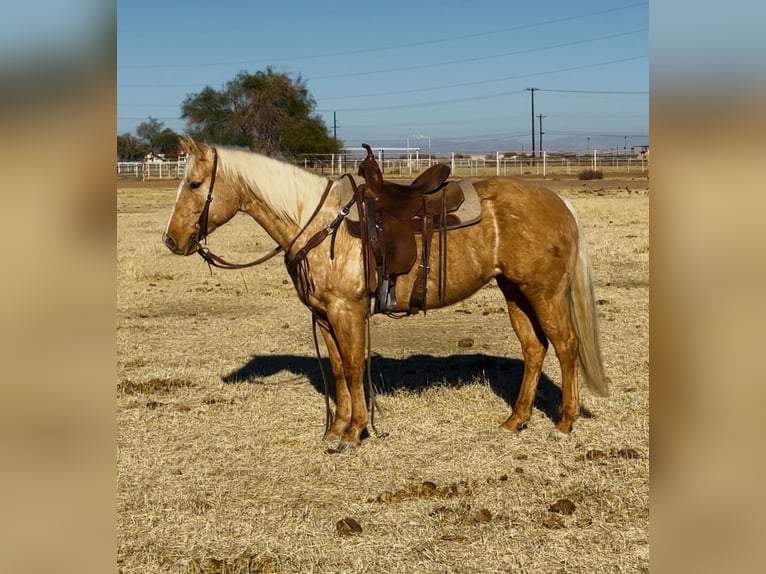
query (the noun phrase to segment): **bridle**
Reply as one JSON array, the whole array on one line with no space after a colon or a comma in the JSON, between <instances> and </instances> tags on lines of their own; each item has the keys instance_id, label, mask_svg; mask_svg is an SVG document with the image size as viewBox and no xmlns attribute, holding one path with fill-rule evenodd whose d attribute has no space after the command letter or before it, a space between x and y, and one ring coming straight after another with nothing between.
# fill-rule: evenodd
<instances>
[{"instance_id":1,"label":"bridle","mask_svg":"<svg viewBox=\"0 0 766 574\"><path fill-rule=\"evenodd\" d=\"M208 247L201 244L206 241L208 234L208 221L210 205L213 199L213 191L216 177L218 161L218 154L216 148L212 148L214 157L210 184L204 205L199 217L197 224L196 242L198 246L197 253L209 264L207 265L225 269L239 269L251 267L264 263L282 251L282 246L276 246L274 249L258 259L249 263L241 264L229 262L211 252Z\"/></svg>"},{"instance_id":2,"label":"bridle","mask_svg":"<svg viewBox=\"0 0 766 574\"><path fill-rule=\"evenodd\" d=\"M197 231L195 239L198 246L197 253L211 266L224 269L239 269L251 267L264 263L282 251L287 255L297 240L321 210L333 184L333 180L328 180L327 185L314 211L304 227L300 229L286 250L278 245L271 251L254 261L243 264L229 262L219 256L212 253L208 247L203 245L208 235L208 225L209 211L213 198L213 193L218 163L218 152L213 146L213 164L210 184L203 208L196 224ZM288 263L288 270L293 273L295 265L304 259L308 252L319 244L329 235L333 235L342 220L349 212L350 204L343 208L334 221L323 229L309 240L306 246L299 251L294 259Z\"/></svg>"},{"instance_id":3,"label":"bridle","mask_svg":"<svg viewBox=\"0 0 766 574\"><path fill-rule=\"evenodd\" d=\"M213 191L216 177L218 160L218 155L217 150L213 147L213 153L214 155L211 179L205 203L199 217L197 224L196 223L197 231L196 240L199 245L208 236L208 222L209 210L213 197Z\"/></svg>"}]
</instances>

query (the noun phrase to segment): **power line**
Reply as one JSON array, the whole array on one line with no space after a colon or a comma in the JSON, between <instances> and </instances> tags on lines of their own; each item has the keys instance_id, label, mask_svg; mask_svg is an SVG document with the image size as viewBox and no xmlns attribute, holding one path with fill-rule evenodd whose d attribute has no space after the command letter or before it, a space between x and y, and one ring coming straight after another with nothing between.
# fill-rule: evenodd
<instances>
[{"instance_id":1,"label":"power line","mask_svg":"<svg viewBox=\"0 0 766 574\"><path fill-rule=\"evenodd\" d=\"M374 70L368 70L338 74L307 77L305 81L310 81L330 79L335 79L392 73L422 69L431 69L436 67L453 65L507 57L578 45L635 34L647 31L647 27L641 29L585 39L533 48L518 50L497 54L416 65ZM118 87L123 88L187 88L204 87L204 84L122 84L118 82ZM549 92L558 90L545 90Z\"/></svg>"},{"instance_id":2,"label":"power line","mask_svg":"<svg viewBox=\"0 0 766 574\"><path fill-rule=\"evenodd\" d=\"M512 80L541 76L608 65L646 58L648 56L636 56L627 58L552 70L511 76L496 79L452 84L417 89L388 92L323 98L324 102L342 99L354 99L415 93L460 87L464 87L496 83ZM343 109L333 108L337 111L349 112L386 110L411 107L418 107L450 103L456 103L502 96L518 93L522 93L526 90L516 90L478 96L474 96L452 100L435 101L415 104L403 104L381 107L349 108ZM317 111L332 111L325 109L321 109Z\"/></svg>"},{"instance_id":3,"label":"power line","mask_svg":"<svg viewBox=\"0 0 766 574\"><path fill-rule=\"evenodd\" d=\"M577 90L555 89L551 89L541 88L540 91L560 93L569 93L592 94L622 95L648 95L649 91L625 91L603 90Z\"/></svg>"},{"instance_id":4,"label":"power line","mask_svg":"<svg viewBox=\"0 0 766 574\"><path fill-rule=\"evenodd\" d=\"M620 132L606 133L598 131L572 130L555 130L546 132L547 135L570 136L587 136L610 137L622 137L626 136L630 138L649 138L648 134L635 134Z\"/></svg>"},{"instance_id":5,"label":"power line","mask_svg":"<svg viewBox=\"0 0 766 574\"><path fill-rule=\"evenodd\" d=\"M382 106L359 108L343 108L321 109L315 110L320 113L327 113L333 110L340 112L354 112L377 111L411 108L426 107L448 104L470 102L523 93L525 90L515 90L483 95L465 97L446 100L399 104L387 106Z\"/></svg>"},{"instance_id":6,"label":"power line","mask_svg":"<svg viewBox=\"0 0 766 574\"><path fill-rule=\"evenodd\" d=\"M527 49L519 50L498 54L432 63L401 67L375 70L367 70L358 72L308 77L307 80L337 79L341 78L352 77L409 71L421 69L430 69L441 66L449 66L453 65L526 54L553 49L566 47L625 36L647 31L648 28L641 29L598 37Z\"/></svg>"},{"instance_id":7,"label":"power line","mask_svg":"<svg viewBox=\"0 0 766 574\"><path fill-rule=\"evenodd\" d=\"M551 19L533 23L518 25L500 29L434 39L395 45L374 47L318 54L312 54L278 59L283 62L322 58L335 57L418 47L480 37L560 23L625 10L640 6L646 6L648 2L644 1L608 9L571 16ZM223 61L207 63L181 64L133 64L117 65L118 69L183 68L194 68L230 65L243 65L268 62L270 60L259 60L233 61Z\"/></svg>"}]
</instances>

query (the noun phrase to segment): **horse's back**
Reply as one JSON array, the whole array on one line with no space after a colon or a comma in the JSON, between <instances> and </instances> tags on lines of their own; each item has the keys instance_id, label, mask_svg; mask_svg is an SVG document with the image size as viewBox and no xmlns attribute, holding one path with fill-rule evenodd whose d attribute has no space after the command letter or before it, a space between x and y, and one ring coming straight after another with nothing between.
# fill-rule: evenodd
<instances>
[{"instance_id":1,"label":"horse's back","mask_svg":"<svg viewBox=\"0 0 766 574\"><path fill-rule=\"evenodd\" d=\"M540 223L555 221L567 225L573 224L573 218L563 199L555 192L542 186L527 182L518 178L497 176L480 180L474 182L474 186L482 201L490 202L502 211L510 210L519 218L525 221Z\"/></svg>"},{"instance_id":2,"label":"horse's back","mask_svg":"<svg viewBox=\"0 0 766 574\"><path fill-rule=\"evenodd\" d=\"M474 183L482 203L484 232L494 236L495 247L495 262L502 274L519 283L537 282L534 275L545 274L547 280L554 279L556 275L571 271L577 254L578 228L576 220L564 201L557 193L541 186L535 185L516 178L502 177L492 177Z\"/></svg>"}]
</instances>

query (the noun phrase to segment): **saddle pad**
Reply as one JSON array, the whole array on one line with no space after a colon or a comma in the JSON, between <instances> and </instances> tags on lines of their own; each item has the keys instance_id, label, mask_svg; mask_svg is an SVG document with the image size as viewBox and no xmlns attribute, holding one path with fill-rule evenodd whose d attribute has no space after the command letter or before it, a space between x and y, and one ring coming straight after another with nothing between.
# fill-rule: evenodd
<instances>
[{"instance_id":1,"label":"saddle pad","mask_svg":"<svg viewBox=\"0 0 766 574\"><path fill-rule=\"evenodd\" d=\"M460 185L464 195L464 200L458 210L450 214L448 220L447 230L473 225L481 221L482 217L481 204L477 193L472 183L479 180L467 180L450 181L447 185ZM351 200L353 196L353 189L345 177L342 181L343 185L340 194L340 200L343 205ZM346 219L347 223L351 223L352 227L356 227L359 221L359 217L356 204L353 204ZM357 185L362 185L365 181L360 178L355 178Z\"/></svg>"}]
</instances>

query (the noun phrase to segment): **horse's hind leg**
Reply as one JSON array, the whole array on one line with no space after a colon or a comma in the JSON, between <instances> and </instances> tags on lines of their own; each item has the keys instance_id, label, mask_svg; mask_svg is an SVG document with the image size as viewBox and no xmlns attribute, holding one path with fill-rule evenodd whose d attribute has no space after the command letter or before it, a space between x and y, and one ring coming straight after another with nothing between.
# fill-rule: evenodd
<instances>
[{"instance_id":1,"label":"horse's hind leg","mask_svg":"<svg viewBox=\"0 0 766 574\"><path fill-rule=\"evenodd\" d=\"M558 291L557 294L549 299L537 302L535 306L536 312L548 338L553 345L560 364L562 387L562 406L561 417L551 434L551 438L559 439L569 434L579 414L578 370L578 341L569 311L567 295Z\"/></svg>"},{"instance_id":2,"label":"horse's hind leg","mask_svg":"<svg viewBox=\"0 0 766 574\"><path fill-rule=\"evenodd\" d=\"M519 291L517 287L502 276L498 276L497 282L506 299L512 326L521 344L524 358L524 370L521 387L511 415L502 425L506 429L520 431L525 427L530 417L537 387L547 349L548 341L538 322L534 311L525 296Z\"/></svg>"},{"instance_id":3,"label":"horse's hind leg","mask_svg":"<svg viewBox=\"0 0 766 574\"><path fill-rule=\"evenodd\" d=\"M560 364L562 377L562 415L554 430L551 434L551 438L558 439L570 433L575 421L579 415L578 369L578 341L572 325L568 311L561 312L554 333L548 334L554 346Z\"/></svg>"}]
</instances>

